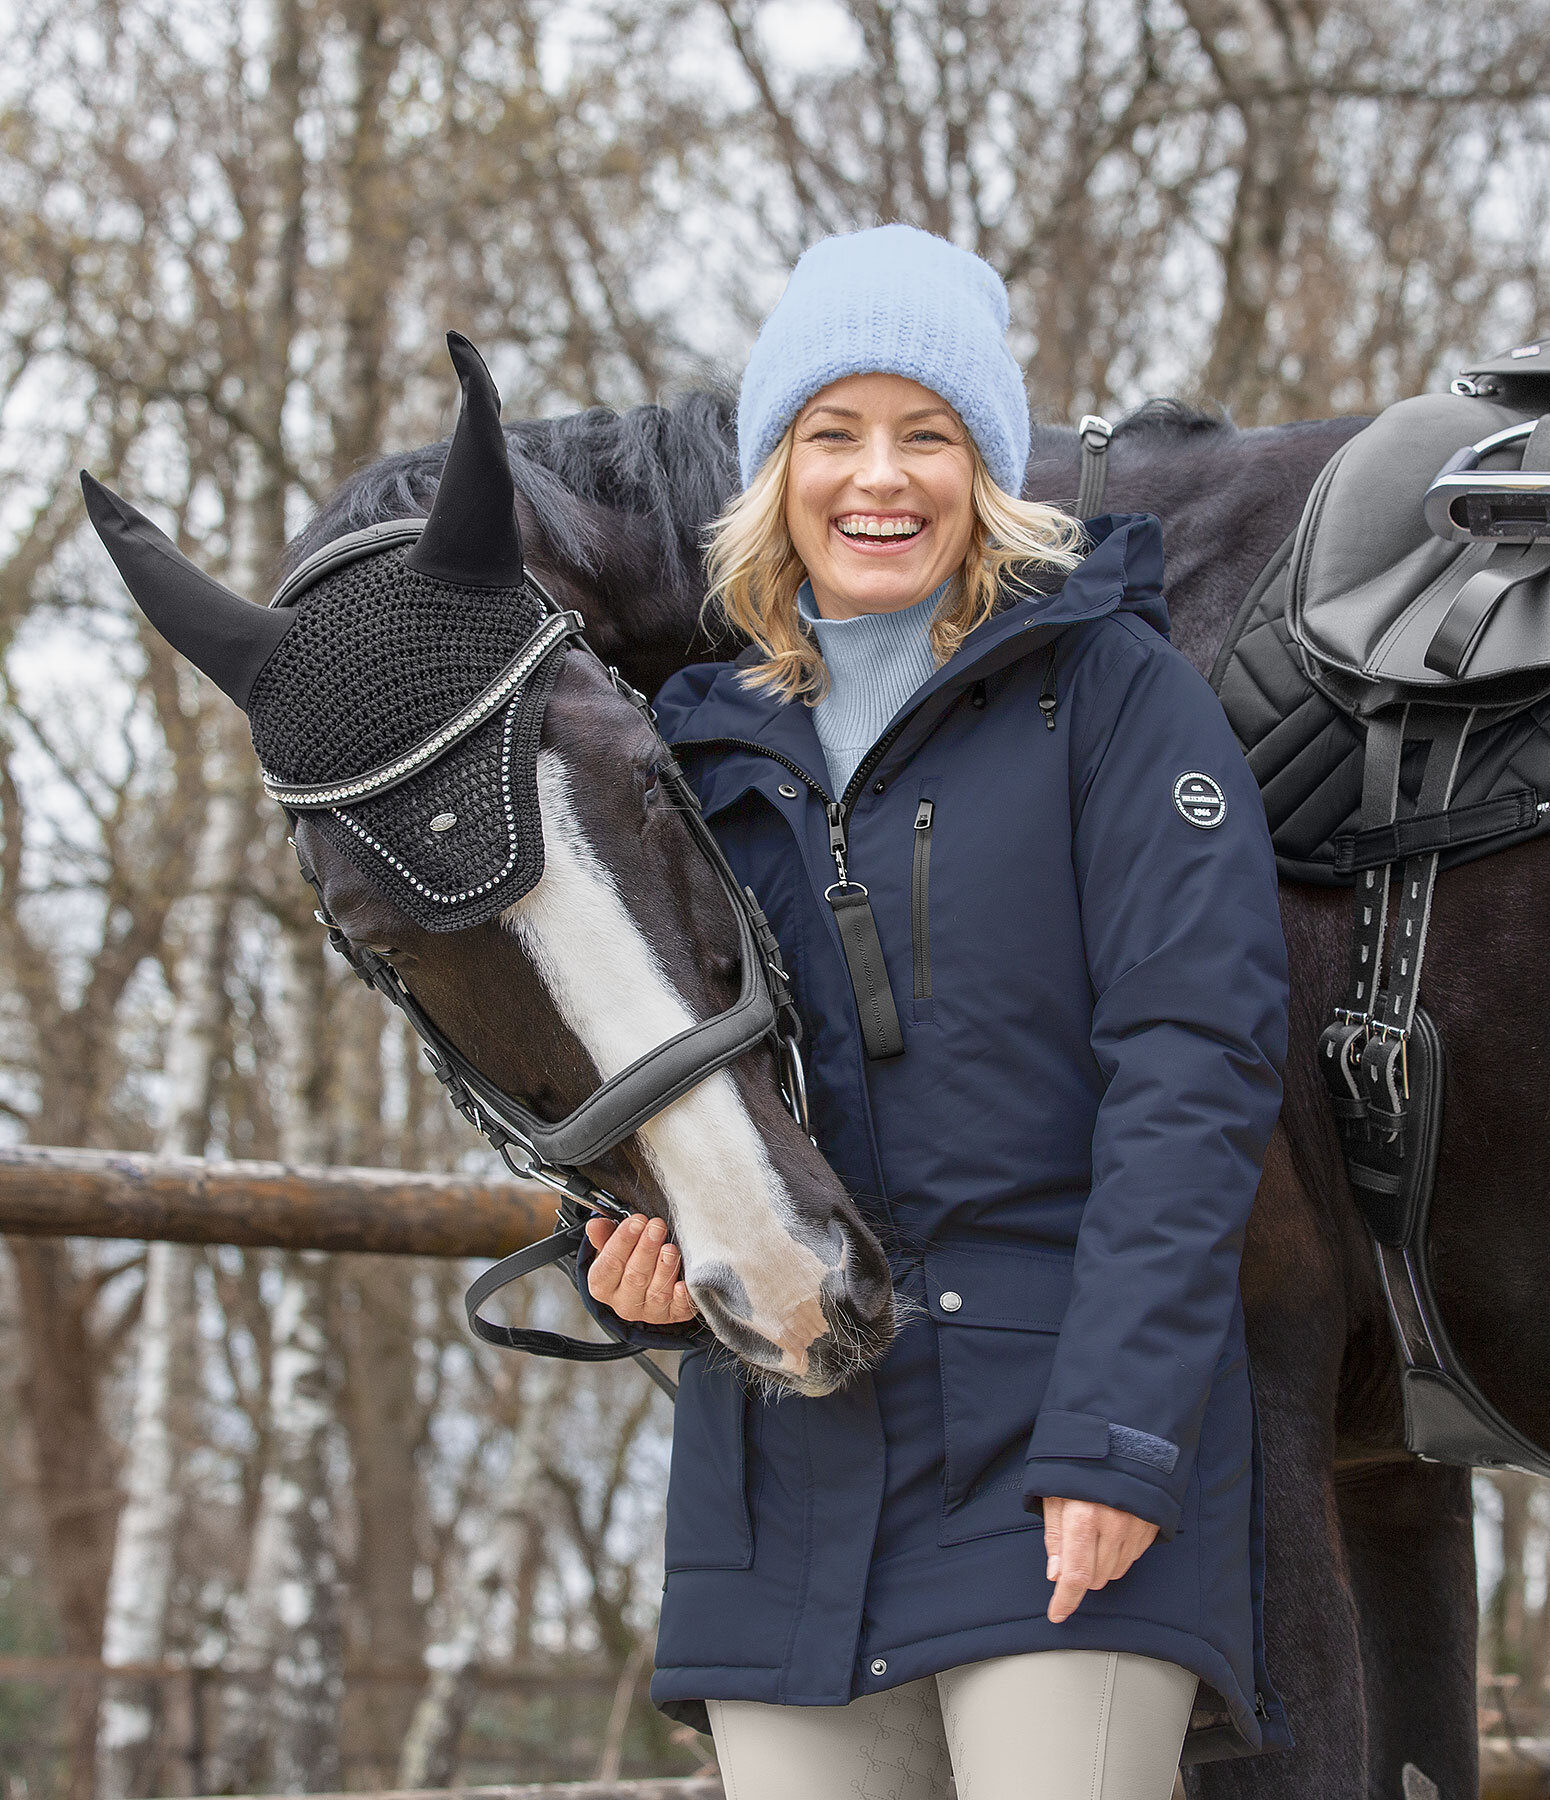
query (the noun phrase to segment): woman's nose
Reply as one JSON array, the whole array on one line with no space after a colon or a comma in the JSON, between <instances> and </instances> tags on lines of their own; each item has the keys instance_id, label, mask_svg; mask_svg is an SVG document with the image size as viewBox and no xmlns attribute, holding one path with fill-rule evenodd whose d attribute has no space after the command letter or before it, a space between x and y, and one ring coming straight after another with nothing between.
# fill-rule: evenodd
<instances>
[{"instance_id":1,"label":"woman's nose","mask_svg":"<svg viewBox=\"0 0 1550 1800\"><path fill-rule=\"evenodd\" d=\"M890 496L898 493L907 483L908 478L900 465L895 447L890 440L880 436L865 440L859 465L853 478L858 488L875 497Z\"/></svg>"}]
</instances>

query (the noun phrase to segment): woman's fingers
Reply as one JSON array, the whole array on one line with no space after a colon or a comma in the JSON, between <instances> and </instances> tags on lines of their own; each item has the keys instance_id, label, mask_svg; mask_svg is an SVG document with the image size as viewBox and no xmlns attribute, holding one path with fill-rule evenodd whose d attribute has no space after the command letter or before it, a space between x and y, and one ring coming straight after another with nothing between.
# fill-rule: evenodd
<instances>
[{"instance_id":1,"label":"woman's fingers","mask_svg":"<svg viewBox=\"0 0 1550 1800\"><path fill-rule=\"evenodd\" d=\"M1068 1501L1063 1508L1060 1531L1061 1543L1055 1587L1046 1613L1051 1622L1061 1622L1075 1611L1092 1582L1096 1556L1096 1524L1089 1504Z\"/></svg>"},{"instance_id":2,"label":"woman's fingers","mask_svg":"<svg viewBox=\"0 0 1550 1800\"><path fill-rule=\"evenodd\" d=\"M654 1323L666 1323L670 1314L678 1270L678 1252L673 1244L662 1242L659 1248L649 1278L645 1296L646 1316Z\"/></svg>"},{"instance_id":3,"label":"woman's fingers","mask_svg":"<svg viewBox=\"0 0 1550 1800\"><path fill-rule=\"evenodd\" d=\"M1047 1559L1046 1578L1053 1582L1058 1577L1061 1545L1061 1519L1065 1501L1058 1497L1045 1497L1042 1503L1044 1523L1044 1537Z\"/></svg>"},{"instance_id":4,"label":"woman's fingers","mask_svg":"<svg viewBox=\"0 0 1550 1800\"><path fill-rule=\"evenodd\" d=\"M1056 1585L1046 1614L1052 1622L1060 1622L1074 1612L1088 1590L1100 1588L1123 1575L1157 1535L1158 1526L1126 1511L1098 1503L1049 1497L1043 1499L1048 1579Z\"/></svg>"},{"instance_id":5,"label":"woman's fingers","mask_svg":"<svg viewBox=\"0 0 1550 1800\"><path fill-rule=\"evenodd\" d=\"M611 1221L595 1218L588 1221L586 1228L587 1236L598 1252L588 1271L588 1288L593 1297L612 1306L634 1239L629 1227L635 1223L634 1219L617 1226Z\"/></svg>"},{"instance_id":6,"label":"woman's fingers","mask_svg":"<svg viewBox=\"0 0 1550 1800\"><path fill-rule=\"evenodd\" d=\"M589 1220L585 1231L598 1254L588 1270L588 1291L627 1321L657 1325L689 1322L698 1313L680 1276L680 1257L675 1247L666 1242L667 1228L665 1222L636 1213L618 1225L603 1219Z\"/></svg>"}]
</instances>

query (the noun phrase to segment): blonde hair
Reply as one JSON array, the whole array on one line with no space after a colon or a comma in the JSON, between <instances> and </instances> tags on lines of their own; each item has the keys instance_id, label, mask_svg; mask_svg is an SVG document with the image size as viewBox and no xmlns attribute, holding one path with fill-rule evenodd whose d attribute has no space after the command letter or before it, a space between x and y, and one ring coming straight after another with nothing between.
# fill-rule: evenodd
<instances>
[{"instance_id":1,"label":"blonde hair","mask_svg":"<svg viewBox=\"0 0 1550 1800\"><path fill-rule=\"evenodd\" d=\"M748 685L770 690L786 701L799 697L814 703L827 691L828 673L815 641L800 619L795 596L807 575L785 525L785 503L795 427L789 427L750 483L708 527L706 562L709 580L705 608L714 607L761 650L764 659L742 675ZM995 610L1002 586L1025 587L1036 573L1046 569L1067 573L1081 560L1085 541L1080 522L1054 505L1018 499L998 487L971 438L973 465L971 496L973 520L967 553L930 625L930 643L937 666L949 659L968 634Z\"/></svg>"}]
</instances>

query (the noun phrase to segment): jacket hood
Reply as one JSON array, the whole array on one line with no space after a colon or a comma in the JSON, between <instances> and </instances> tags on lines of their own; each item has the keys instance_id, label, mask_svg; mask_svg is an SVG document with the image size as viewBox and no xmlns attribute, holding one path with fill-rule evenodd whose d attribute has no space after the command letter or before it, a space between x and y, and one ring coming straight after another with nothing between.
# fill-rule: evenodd
<instances>
[{"instance_id":1,"label":"jacket hood","mask_svg":"<svg viewBox=\"0 0 1550 1800\"><path fill-rule=\"evenodd\" d=\"M953 656L934 672L912 700L913 705L943 689L978 678L988 663L999 667L1045 644L1065 626L1120 612L1133 613L1168 639L1171 625L1163 593L1163 540L1160 520L1150 513L1104 514L1084 523L1092 548L1055 591L1001 608L969 633ZM731 737L754 738L788 702L747 686L738 677L758 656L751 648L735 661L694 664L672 675L652 702L666 741Z\"/></svg>"}]
</instances>

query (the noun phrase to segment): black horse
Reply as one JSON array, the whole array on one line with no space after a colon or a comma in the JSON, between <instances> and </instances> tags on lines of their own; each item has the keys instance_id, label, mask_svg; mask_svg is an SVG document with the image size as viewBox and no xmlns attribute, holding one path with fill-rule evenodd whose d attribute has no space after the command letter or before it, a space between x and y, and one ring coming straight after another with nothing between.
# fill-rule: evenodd
<instances>
[{"instance_id":1,"label":"black horse","mask_svg":"<svg viewBox=\"0 0 1550 1800\"><path fill-rule=\"evenodd\" d=\"M1478 1792L1475 1690L1476 1597L1469 1471L1421 1463L1404 1453L1397 1370L1370 1244L1353 1202L1314 1051L1342 982L1350 919L1344 892L1284 883L1281 897L1292 970L1292 1029L1284 1103L1247 1236L1241 1277L1267 1464L1266 1654L1298 1739L1294 1751L1188 1769L1187 1791L1203 1800L1413 1800L1431 1781L1444 1800L1465 1800ZM1528 1436L1550 1441L1550 1343L1540 1302L1550 1244L1545 1215L1550 1164L1550 1004L1523 975L1550 938L1542 896L1550 884L1550 845L1537 841L1452 871L1438 884L1423 997L1451 1050L1432 1232L1437 1287L1448 1331L1491 1399ZM730 399L703 393L618 415L603 409L506 427L520 518L533 561L586 619L591 640L647 693L684 662L741 648L703 620L702 529L736 487ZM1245 431L1169 402L1152 402L1118 426L1110 456L1109 506L1157 513L1165 528L1173 643L1206 673L1240 599L1295 522L1319 468L1365 420L1343 419ZM445 450L436 446L383 460L354 478L310 524L297 555L351 528L427 508ZM1069 504L1079 485L1076 432L1036 428L1025 493Z\"/></svg>"},{"instance_id":2,"label":"black horse","mask_svg":"<svg viewBox=\"0 0 1550 1800\"><path fill-rule=\"evenodd\" d=\"M1417 1800L1417 1769L1448 1800L1476 1794L1475 1596L1469 1471L1417 1463L1404 1453L1397 1373L1370 1246L1354 1206L1313 1050L1343 977L1349 902L1341 892L1287 884L1282 896L1294 991L1285 1101L1248 1233L1241 1280L1267 1460L1267 1656L1299 1742L1293 1751L1190 1768L1189 1793L1215 1800ZM1535 1378L1550 1362L1537 1300L1550 1233L1541 1223L1550 1117L1537 1101L1550 1072L1544 1001L1521 973L1540 944L1545 845L1538 841L1450 872L1437 891L1424 997L1452 1052L1432 1232L1439 1297L1452 1338L1495 1404L1531 1438L1550 1439L1550 1401ZM527 562L563 606L576 607L599 654L648 694L684 662L741 648L702 621L701 534L736 484L729 397L698 393L676 404L507 426L505 439ZM1169 403L1153 403L1119 426L1111 455L1110 506L1158 513L1166 532L1173 642L1207 671L1239 600L1295 521L1318 469L1363 420L1242 431ZM725 1003L734 985L730 935L686 833L642 825L654 803L649 743L593 665L558 684L544 727L582 779L571 784L620 889L644 901L647 934L690 1009L700 1016ZM512 932L488 921L469 934L417 935L330 844L311 831L301 837L334 914L362 942L396 953L414 989L477 1064L555 1110L577 1104L600 1070L556 1012ZM865 1279L877 1245L779 1105L771 1066L733 1069L738 1100L775 1167L801 1197L797 1234L819 1248L836 1233L859 1287L845 1295L852 1366L876 1359L892 1326ZM344 484L292 548L293 565L350 531L431 511L449 453L445 444L383 459ZM1075 432L1036 430L1025 492L1068 504L1078 488ZM657 1162L622 1145L603 1171L635 1205L672 1213ZM634 796L611 849L608 820L620 794ZM527 1014L528 1030L511 1030L513 1004Z\"/></svg>"}]
</instances>

